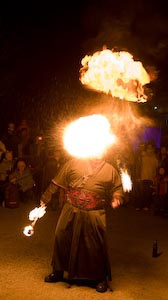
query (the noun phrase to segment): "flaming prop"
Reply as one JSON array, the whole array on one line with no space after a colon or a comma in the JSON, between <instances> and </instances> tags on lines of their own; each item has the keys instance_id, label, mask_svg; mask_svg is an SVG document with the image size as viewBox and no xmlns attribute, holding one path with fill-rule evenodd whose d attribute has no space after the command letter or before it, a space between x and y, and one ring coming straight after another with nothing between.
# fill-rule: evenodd
<instances>
[{"instance_id":1,"label":"flaming prop","mask_svg":"<svg viewBox=\"0 0 168 300\"><path fill-rule=\"evenodd\" d=\"M87 55L81 60L82 67L80 70L80 81L89 88L102 92L109 94L120 99L123 99L134 102L147 102L147 96L145 95L143 86L150 82L150 77L140 61L134 61L133 56L129 53L125 51L116 52L106 49L101 51L95 52L92 57Z\"/></svg>"},{"instance_id":2,"label":"flaming prop","mask_svg":"<svg viewBox=\"0 0 168 300\"><path fill-rule=\"evenodd\" d=\"M128 173L127 169L122 169L122 168L120 169L121 175L122 184L124 192L130 192L132 189L132 182L129 174Z\"/></svg>"},{"instance_id":3,"label":"flaming prop","mask_svg":"<svg viewBox=\"0 0 168 300\"><path fill-rule=\"evenodd\" d=\"M31 211L30 210L29 216L29 220L32 221L31 225L26 226L24 229L23 233L27 236L32 236L34 233L34 227L38 219L42 217L46 212L46 206L42 206L38 207L37 209L37 207Z\"/></svg>"}]
</instances>

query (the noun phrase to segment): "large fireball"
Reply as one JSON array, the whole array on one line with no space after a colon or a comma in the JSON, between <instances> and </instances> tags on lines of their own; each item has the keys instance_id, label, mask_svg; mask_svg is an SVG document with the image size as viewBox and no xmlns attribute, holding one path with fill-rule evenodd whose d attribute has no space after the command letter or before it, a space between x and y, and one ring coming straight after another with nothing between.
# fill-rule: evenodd
<instances>
[{"instance_id":1,"label":"large fireball","mask_svg":"<svg viewBox=\"0 0 168 300\"><path fill-rule=\"evenodd\" d=\"M91 56L86 55L81 61L82 67L80 70L80 81L89 88L97 91L106 93L111 95L120 99L124 99L129 101L138 102L147 102L147 97L144 92L144 86L150 82L150 77L140 61L135 61L130 53L125 51L115 52L107 49L100 51L96 52Z\"/></svg>"}]
</instances>

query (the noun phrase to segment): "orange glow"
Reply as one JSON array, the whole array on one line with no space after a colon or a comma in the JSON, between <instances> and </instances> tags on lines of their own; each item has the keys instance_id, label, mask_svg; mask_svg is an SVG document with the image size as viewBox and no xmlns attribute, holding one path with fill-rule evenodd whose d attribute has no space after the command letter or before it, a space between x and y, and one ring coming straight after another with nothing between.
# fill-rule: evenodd
<instances>
[{"instance_id":1,"label":"orange glow","mask_svg":"<svg viewBox=\"0 0 168 300\"><path fill-rule=\"evenodd\" d=\"M128 171L125 169L126 170L122 169L120 170L121 172L121 177L123 189L125 192L128 192L132 190L132 183L129 173L128 175Z\"/></svg>"},{"instance_id":2,"label":"orange glow","mask_svg":"<svg viewBox=\"0 0 168 300\"><path fill-rule=\"evenodd\" d=\"M108 146L115 142L116 137L110 132L110 124L105 116L94 114L90 116L82 117L73 122L65 128L64 135L64 148L72 155L80 158L84 158L98 156L102 155Z\"/></svg>"},{"instance_id":3,"label":"orange glow","mask_svg":"<svg viewBox=\"0 0 168 300\"><path fill-rule=\"evenodd\" d=\"M26 225L23 231L24 235L29 236L33 235L34 231L34 230L33 226L29 225L27 227Z\"/></svg>"},{"instance_id":4,"label":"orange glow","mask_svg":"<svg viewBox=\"0 0 168 300\"><path fill-rule=\"evenodd\" d=\"M29 220L32 221L33 221L37 218L41 218L46 212L46 207L44 206L39 206L41 207L36 208L38 207L34 208L31 212L30 210L29 216Z\"/></svg>"},{"instance_id":5,"label":"orange glow","mask_svg":"<svg viewBox=\"0 0 168 300\"><path fill-rule=\"evenodd\" d=\"M30 224L32 225L25 226L23 232L26 236L30 236L34 234L34 227L38 219L42 217L46 212L46 206L39 206L41 207L36 208L38 207L34 208L31 212L30 210L29 216L29 220L32 221L34 221Z\"/></svg>"},{"instance_id":6,"label":"orange glow","mask_svg":"<svg viewBox=\"0 0 168 300\"><path fill-rule=\"evenodd\" d=\"M135 102L147 102L147 97L144 93L144 88L142 87L150 82L150 77L140 61L134 61L133 56L129 53L125 51L115 52L107 49L100 51L96 52L91 56L86 55L81 61L82 67L80 70L80 81L89 88L108 94L110 93L113 97Z\"/></svg>"}]
</instances>

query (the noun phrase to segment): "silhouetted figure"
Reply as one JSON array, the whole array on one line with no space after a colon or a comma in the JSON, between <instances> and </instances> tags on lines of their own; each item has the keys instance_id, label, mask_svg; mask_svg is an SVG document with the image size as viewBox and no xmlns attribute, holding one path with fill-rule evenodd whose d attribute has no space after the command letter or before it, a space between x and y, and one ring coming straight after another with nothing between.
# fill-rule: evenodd
<instances>
[{"instance_id":1,"label":"silhouetted figure","mask_svg":"<svg viewBox=\"0 0 168 300\"><path fill-rule=\"evenodd\" d=\"M11 122L9 123L8 124L7 131L3 134L1 140L4 144L6 148L6 150L11 151L12 151L13 155L13 158L16 159L18 158L18 146L19 140L18 136L16 132L15 125L15 123Z\"/></svg>"},{"instance_id":2,"label":"silhouetted figure","mask_svg":"<svg viewBox=\"0 0 168 300\"><path fill-rule=\"evenodd\" d=\"M17 185L19 192L21 202L26 202L30 200L34 200L34 194L35 182L30 170L23 159L20 159L17 161L16 168L9 178L10 182Z\"/></svg>"},{"instance_id":3,"label":"silhouetted figure","mask_svg":"<svg viewBox=\"0 0 168 300\"><path fill-rule=\"evenodd\" d=\"M11 151L6 151L2 160L0 164L0 200L1 204L3 203L5 195L5 191L9 183L9 176L13 170L14 169L15 161L13 158L13 155Z\"/></svg>"}]
</instances>

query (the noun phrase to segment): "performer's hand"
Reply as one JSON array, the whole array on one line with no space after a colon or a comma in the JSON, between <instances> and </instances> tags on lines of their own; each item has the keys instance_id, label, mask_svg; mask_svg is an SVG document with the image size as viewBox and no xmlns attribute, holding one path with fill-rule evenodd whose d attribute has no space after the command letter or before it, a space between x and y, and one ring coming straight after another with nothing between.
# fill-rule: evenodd
<instances>
[{"instance_id":1,"label":"performer's hand","mask_svg":"<svg viewBox=\"0 0 168 300\"><path fill-rule=\"evenodd\" d=\"M120 202L118 199L115 199L113 200L111 205L113 209L114 209L120 206L121 203Z\"/></svg>"},{"instance_id":2,"label":"performer's hand","mask_svg":"<svg viewBox=\"0 0 168 300\"><path fill-rule=\"evenodd\" d=\"M43 207L47 205L41 200L40 201L40 206Z\"/></svg>"}]
</instances>

